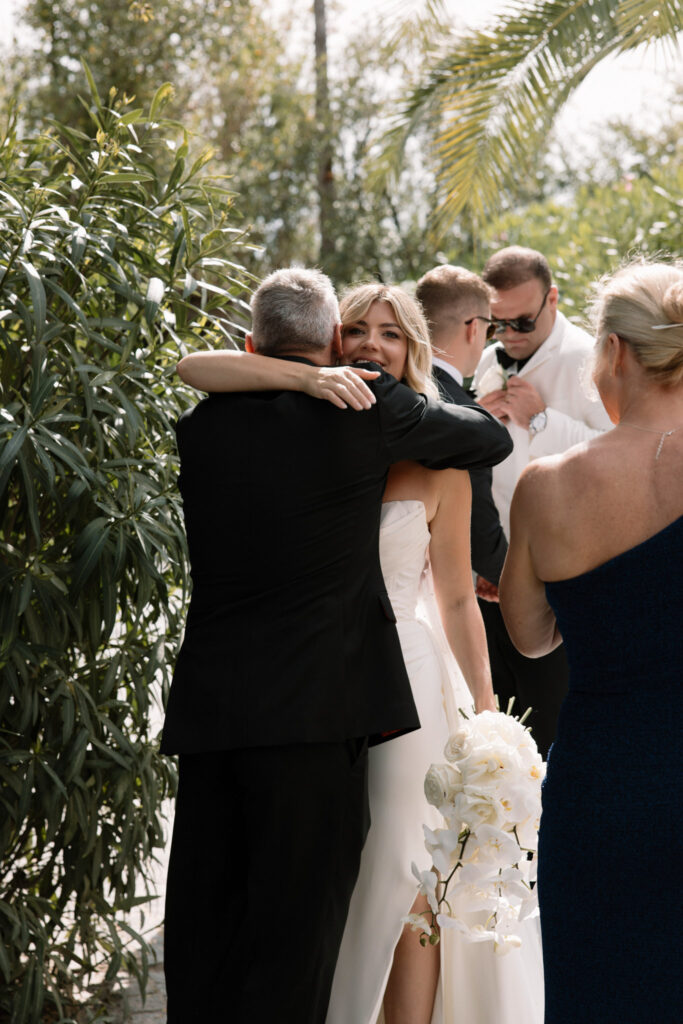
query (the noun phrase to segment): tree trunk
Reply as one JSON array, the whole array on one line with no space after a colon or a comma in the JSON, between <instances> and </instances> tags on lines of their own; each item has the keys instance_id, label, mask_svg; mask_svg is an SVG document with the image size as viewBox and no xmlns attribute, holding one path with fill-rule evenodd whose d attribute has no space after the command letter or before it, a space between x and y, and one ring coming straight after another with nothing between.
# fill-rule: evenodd
<instances>
[{"instance_id":1,"label":"tree trunk","mask_svg":"<svg viewBox=\"0 0 683 1024\"><path fill-rule=\"evenodd\" d=\"M317 181L318 187L320 243L319 258L322 269L332 270L331 264L334 253L333 212L335 196L334 178L332 166L333 152L332 123L329 101L327 66L327 45L325 0L314 0L316 76L316 117L318 138L317 155Z\"/></svg>"}]
</instances>

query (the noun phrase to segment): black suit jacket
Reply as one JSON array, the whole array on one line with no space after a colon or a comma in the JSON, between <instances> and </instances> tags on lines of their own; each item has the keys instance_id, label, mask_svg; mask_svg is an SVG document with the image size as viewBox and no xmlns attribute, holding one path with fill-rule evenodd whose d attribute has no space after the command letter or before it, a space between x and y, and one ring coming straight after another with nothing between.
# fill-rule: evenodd
<instances>
[{"instance_id":1,"label":"black suit jacket","mask_svg":"<svg viewBox=\"0 0 683 1024\"><path fill-rule=\"evenodd\" d=\"M508 545L492 495L492 473L490 467L470 471L472 490L471 541L472 566L475 572L490 582L498 585ZM443 400L460 405L471 405L473 400L466 390L456 382L454 378L440 367L435 366L433 373Z\"/></svg>"},{"instance_id":2,"label":"black suit jacket","mask_svg":"<svg viewBox=\"0 0 683 1024\"><path fill-rule=\"evenodd\" d=\"M434 468L471 468L501 461L512 450L509 435L502 425L479 407L463 408L428 401L384 373L373 384L378 404L364 412L345 411L297 392L212 394L181 417L176 430L181 463L180 481L194 586L183 641L171 688L161 746L163 753L184 753L302 742L327 742L417 728L419 723L402 657L394 617L381 574L378 545L381 499L390 463L415 458Z\"/></svg>"}]
</instances>

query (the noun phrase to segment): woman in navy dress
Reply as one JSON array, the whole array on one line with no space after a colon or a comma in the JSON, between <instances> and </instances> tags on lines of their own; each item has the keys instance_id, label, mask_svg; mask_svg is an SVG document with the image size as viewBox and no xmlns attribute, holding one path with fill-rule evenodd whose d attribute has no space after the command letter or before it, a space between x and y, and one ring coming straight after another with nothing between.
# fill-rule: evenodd
<instances>
[{"instance_id":1,"label":"woman in navy dress","mask_svg":"<svg viewBox=\"0 0 683 1024\"><path fill-rule=\"evenodd\" d=\"M564 640L570 662L570 685L549 759L540 831L538 880L546 992L546 1024L673 1024L683 1019L683 987L679 936L683 907L680 873L683 860L683 825L680 809L683 773L683 264L636 262L601 283L593 309L596 344L594 380L615 429L561 455L532 462L519 480L512 506L511 543L501 583L501 605L512 640L526 656L541 656Z\"/></svg>"}]
</instances>

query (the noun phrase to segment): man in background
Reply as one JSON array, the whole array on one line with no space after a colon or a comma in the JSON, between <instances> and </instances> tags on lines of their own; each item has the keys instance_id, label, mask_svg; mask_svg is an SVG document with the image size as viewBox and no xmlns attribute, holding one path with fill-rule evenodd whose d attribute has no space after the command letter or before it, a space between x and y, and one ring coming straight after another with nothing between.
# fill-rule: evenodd
<instances>
[{"instance_id":1,"label":"man in background","mask_svg":"<svg viewBox=\"0 0 683 1024\"><path fill-rule=\"evenodd\" d=\"M594 342L586 332L569 322L558 309L558 291L545 256L535 250L514 246L499 251L488 260L481 276L492 291L491 308L497 342L483 353L473 381L481 405L507 424L514 442L513 454L493 470L493 496L504 530L509 534L509 513L513 490L524 467L535 458L561 453L609 428L610 421L596 394L592 395L588 380ZM568 685L568 669L563 645L543 658L530 659L523 656L512 646L496 601L481 601L482 612L486 626L494 688L504 709L509 698L515 696L517 714L532 706L529 725L544 758L555 735L557 716ZM492 376L497 382L489 389Z\"/></svg>"},{"instance_id":2,"label":"man in background","mask_svg":"<svg viewBox=\"0 0 683 1024\"><path fill-rule=\"evenodd\" d=\"M491 290L478 275L462 267L441 265L428 272L417 282L416 295L422 306L429 324L433 358L433 372L442 400L460 405L468 405L475 399L463 385L464 379L472 377L480 360L487 339L492 336L492 322L490 318ZM507 549L507 540L491 493L492 479L491 468L470 471L472 489L471 554L473 571L478 575L477 590L479 594L491 593L495 595Z\"/></svg>"}]
</instances>

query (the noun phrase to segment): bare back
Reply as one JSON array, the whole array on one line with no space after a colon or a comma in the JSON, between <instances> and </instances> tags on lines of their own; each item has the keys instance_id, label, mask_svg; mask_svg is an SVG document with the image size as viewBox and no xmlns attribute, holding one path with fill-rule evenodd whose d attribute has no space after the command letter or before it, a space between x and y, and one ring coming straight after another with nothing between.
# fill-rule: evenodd
<instances>
[{"instance_id":1,"label":"bare back","mask_svg":"<svg viewBox=\"0 0 683 1024\"><path fill-rule=\"evenodd\" d=\"M471 488L469 472L454 469L430 470L415 463L404 462L393 466L390 471L383 501L417 500L424 504L430 533L429 557L435 594L444 631L472 695L477 712L495 708L484 626L474 592L470 554Z\"/></svg>"},{"instance_id":2,"label":"bare back","mask_svg":"<svg viewBox=\"0 0 683 1024\"><path fill-rule=\"evenodd\" d=\"M561 455L541 460L529 467L524 504L525 524L533 566L538 578L545 581L558 580L580 575L650 538L683 514L683 430L666 437L656 458L660 437L655 433L641 432L625 425L583 445L578 446Z\"/></svg>"}]
</instances>

